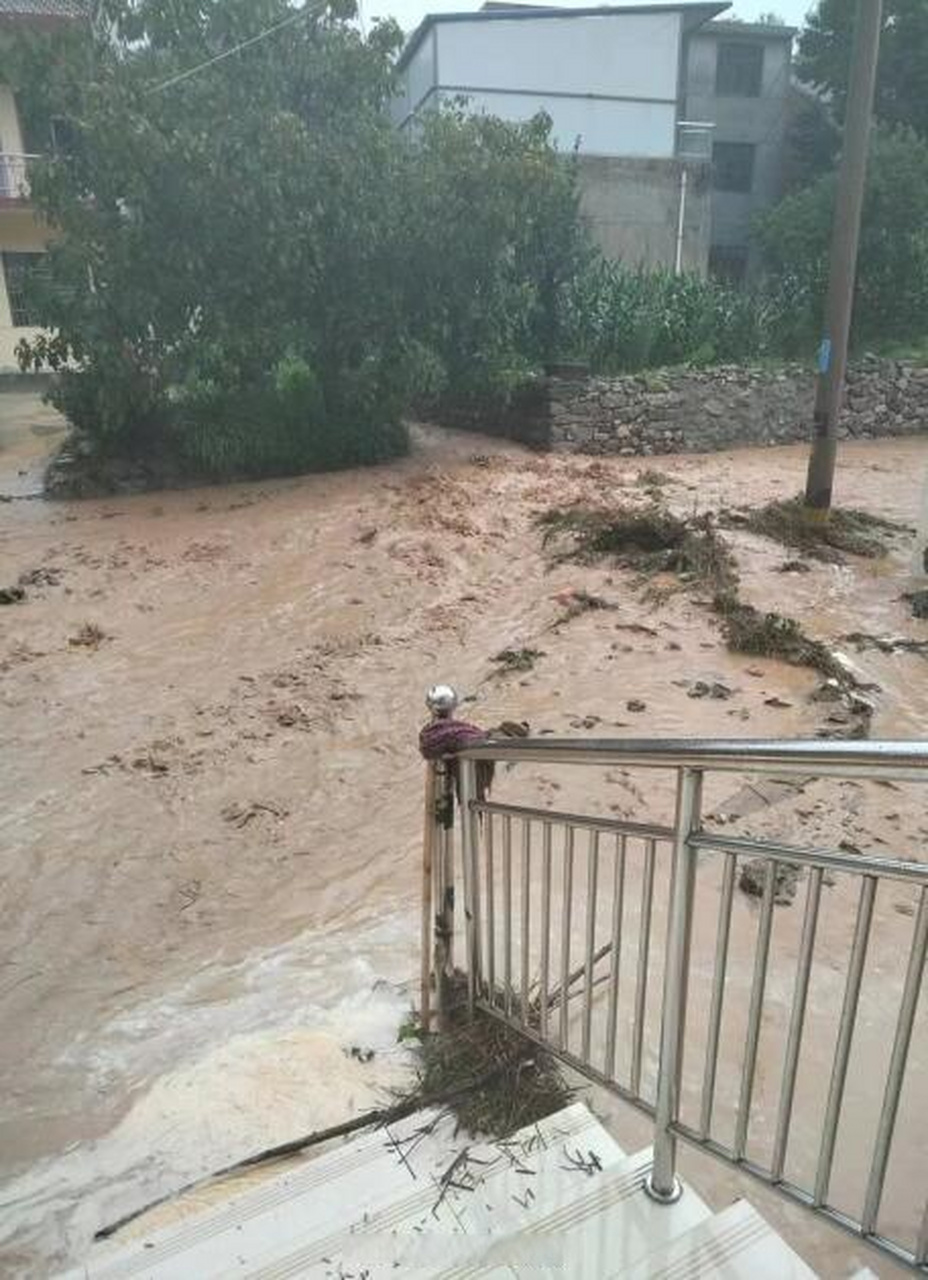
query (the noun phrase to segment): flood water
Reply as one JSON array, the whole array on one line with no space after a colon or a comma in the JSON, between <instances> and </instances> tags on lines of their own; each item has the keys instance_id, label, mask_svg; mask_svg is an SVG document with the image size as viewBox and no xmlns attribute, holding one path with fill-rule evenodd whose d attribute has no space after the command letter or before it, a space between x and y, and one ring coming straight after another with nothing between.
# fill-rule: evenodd
<instances>
[{"instance_id":1,"label":"flood water","mask_svg":"<svg viewBox=\"0 0 928 1280\"><path fill-rule=\"evenodd\" d=\"M410 1070L396 1030L416 995L422 772L415 745L427 685L447 679L473 699L465 713L479 723L528 719L534 731L601 736L812 736L823 710L808 701L815 673L728 654L704 607L688 595L645 604L632 576L604 567L552 566L534 521L547 507L640 493L641 460L540 457L487 440L418 428L412 457L371 471L76 503L49 503L39 498L41 464L61 427L31 396L0 397L0 525L0 587L32 573L24 603L0 608L0 681L4 749L0 793L0 1026L0 1272L38 1275L83 1251L96 1228L216 1167L371 1105ZM880 685L873 736L923 737L928 726L928 669L921 655L858 652L840 638L850 632L928 637L898 597L910 583L907 539L896 539L888 560L777 573L788 552L759 538L733 531L745 599L796 617ZM927 846L922 802L865 790L743 820L823 843L838 838L915 857ZM680 513L789 495L801 488L806 450L786 448L646 462L668 473L667 499ZM926 439L846 445L840 454L839 501L914 524L928 459ZM630 817L667 804L671 781L566 780L555 770L532 770L520 785L541 806L577 804ZM608 597L619 607L559 625L565 592L582 588ZM493 655L520 646L543 651L531 672L500 677ZM691 700L684 683L720 679L735 691L729 700ZM799 932L801 905L777 911L783 929ZM884 912L904 932L912 923L888 898ZM846 934L853 903L834 926Z\"/></svg>"}]
</instances>

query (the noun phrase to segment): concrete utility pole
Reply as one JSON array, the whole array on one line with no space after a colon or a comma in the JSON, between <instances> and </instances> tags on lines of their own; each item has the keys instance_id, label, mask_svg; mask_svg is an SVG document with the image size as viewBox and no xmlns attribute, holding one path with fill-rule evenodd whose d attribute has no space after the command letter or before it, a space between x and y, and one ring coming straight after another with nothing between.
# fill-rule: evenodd
<instances>
[{"instance_id":1,"label":"concrete utility pole","mask_svg":"<svg viewBox=\"0 0 928 1280\"><path fill-rule=\"evenodd\" d=\"M806 487L806 506L809 513L826 520L831 504L837 448L837 425L843 396L859 237L882 15L882 0L857 0L857 6L842 151L838 174L830 259L830 270L823 339L820 349L813 423L813 441Z\"/></svg>"}]
</instances>

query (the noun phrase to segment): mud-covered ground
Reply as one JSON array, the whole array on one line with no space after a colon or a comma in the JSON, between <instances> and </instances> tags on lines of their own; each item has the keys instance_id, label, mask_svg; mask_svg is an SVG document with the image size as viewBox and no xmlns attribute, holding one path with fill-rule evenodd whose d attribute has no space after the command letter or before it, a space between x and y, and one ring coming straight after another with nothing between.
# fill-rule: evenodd
<instances>
[{"instance_id":1,"label":"mud-covered ground","mask_svg":"<svg viewBox=\"0 0 928 1280\"><path fill-rule=\"evenodd\" d=\"M410 459L366 472L56 505L37 497L41 460L60 427L30 396L0 398L0 550L0 588L23 581L24 600L0 609L0 684L4 748L0 789L0 1250L0 1272L41 1274L51 1259L79 1255L95 1228L196 1175L367 1105L407 1069L396 1038L416 967L422 776L415 745L425 687L442 678L473 698L466 715L482 723L528 719L534 731L601 736L814 736L828 711L809 697L820 681L814 672L729 653L699 592L644 599L633 574L608 566L552 565L535 521L551 505L641 497L642 460L543 457L479 438L418 428ZM928 723L928 668L921 654L855 650L841 639L849 632L928 639L928 623L913 621L899 595L910 583L911 540L892 537L889 558L779 572L793 552L736 529L725 534L738 558L745 600L786 613L847 654L862 681L878 683L873 737L924 737ZM916 792L815 784L779 803L723 778L708 800L726 822L809 841L924 857L928 824ZM660 491L679 514L789 496L801 487L806 450L788 448L646 462L666 475ZM928 461L928 439L843 446L840 459L839 500L912 523ZM666 818L671 779L644 784L620 775L564 781L563 771L529 769L519 794L543 805ZM912 924L912 891L897 888L878 900L877 965L897 992ZM855 895L837 886L834 971L854 921ZM595 591L617 606L560 623L573 591ZM531 670L501 675L493 657L506 648L540 650ZM690 697L694 680L726 685L728 697ZM801 922L801 898L781 916L794 946ZM757 907L739 894L746 930ZM873 1028L877 1043L891 1039L892 1022Z\"/></svg>"}]
</instances>

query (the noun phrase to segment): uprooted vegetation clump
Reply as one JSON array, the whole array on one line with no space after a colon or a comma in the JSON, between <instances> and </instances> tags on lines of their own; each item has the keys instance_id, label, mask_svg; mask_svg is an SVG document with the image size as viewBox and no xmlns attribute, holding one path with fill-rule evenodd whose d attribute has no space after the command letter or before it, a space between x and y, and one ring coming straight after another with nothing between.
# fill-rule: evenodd
<instances>
[{"instance_id":1,"label":"uprooted vegetation clump","mask_svg":"<svg viewBox=\"0 0 928 1280\"><path fill-rule=\"evenodd\" d=\"M493 657L492 661L498 665L496 674L501 675L514 672L523 673L531 671L534 667L537 660L545 655L543 651L528 647L508 648L501 651Z\"/></svg>"},{"instance_id":2,"label":"uprooted vegetation clump","mask_svg":"<svg viewBox=\"0 0 928 1280\"><path fill-rule=\"evenodd\" d=\"M762 612L731 594L715 596L712 607L719 618L728 648L735 652L753 656L773 657L795 666L810 668L823 675L823 682L811 696L814 701L838 703L828 714L825 724L818 732L818 737L837 738L863 738L868 736L874 709L873 704L862 692L874 686L863 685L845 663L823 643L807 636L797 621L774 612Z\"/></svg>"},{"instance_id":3,"label":"uprooted vegetation clump","mask_svg":"<svg viewBox=\"0 0 928 1280\"><path fill-rule=\"evenodd\" d=\"M466 977L457 972L449 985L449 1013L443 1030L423 1038L418 1048L418 1081L414 1092L425 1098L454 1095L450 1106L462 1127L470 1133L504 1137L565 1107L573 1095L552 1058L510 1026L479 1010L472 1018L467 1014Z\"/></svg>"},{"instance_id":4,"label":"uprooted vegetation clump","mask_svg":"<svg viewBox=\"0 0 928 1280\"><path fill-rule=\"evenodd\" d=\"M718 594L713 603L714 610L721 620L723 633L730 650L747 655L778 658L792 665L814 668L826 677L843 681L850 678L846 669L823 643L807 636L797 621L775 612L762 612L731 594Z\"/></svg>"},{"instance_id":5,"label":"uprooted vegetation clump","mask_svg":"<svg viewBox=\"0 0 928 1280\"><path fill-rule=\"evenodd\" d=\"M738 569L733 553L719 533L711 513L682 519L655 501L646 507L609 509L578 506L546 512L539 519L546 544L558 539L557 559L591 563L607 557L649 579L662 573L675 573L680 584L703 591L714 614L718 617L728 649L741 654L776 658L791 665L813 669L823 677L823 699L842 704L833 709L819 735L830 737L866 737L873 711L872 704L861 695L862 685L847 665L823 643L808 636L797 621L772 611L764 612L740 599ZM669 591L650 582L643 598L660 598Z\"/></svg>"},{"instance_id":6,"label":"uprooted vegetation clump","mask_svg":"<svg viewBox=\"0 0 928 1280\"><path fill-rule=\"evenodd\" d=\"M563 607L563 612L552 625L552 629L556 629L565 624L586 613L593 612L615 611L619 607L616 603L601 596L580 588L571 590L557 597Z\"/></svg>"},{"instance_id":7,"label":"uprooted vegetation clump","mask_svg":"<svg viewBox=\"0 0 928 1280\"><path fill-rule=\"evenodd\" d=\"M673 479L668 474L652 468L647 468L638 474L636 482L638 486L645 490L654 501L659 501L662 496L662 489L667 485L673 483Z\"/></svg>"},{"instance_id":8,"label":"uprooted vegetation clump","mask_svg":"<svg viewBox=\"0 0 928 1280\"><path fill-rule=\"evenodd\" d=\"M676 574L682 581L718 592L734 591L738 580L735 562L728 548L718 535L711 514L682 519L654 501L646 507L598 509L579 506L551 509L539 518L546 545L558 540L569 540L564 548L556 553L556 559L589 563L606 556L648 578L664 572Z\"/></svg>"},{"instance_id":9,"label":"uprooted vegetation clump","mask_svg":"<svg viewBox=\"0 0 928 1280\"><path fill-rule=\"evenodd\" d=\"M760 508L726 513L725 519L727 523L804 552L811 557L826 562L841 562L845 553L868 558L881 558L890 551L885 536L907 532L907 526L854 508L832 508L826 519L811 519L801 495L790 499L771 502Z\"/></svg>"},{"instance_id":10,"label":"uprooted vegetation clump","mask_svg":"<svg viewBox=\"0 0 928 1280\"><path fill-rule=\"evenodd\" d=\"M905 594L903 598L910 604L913 617L928 620L928 589L920 589ZM926 561L928 561L928 552L926 552ZM925 568L928 569L928 563Z\"/></svg>"}]
</instances>

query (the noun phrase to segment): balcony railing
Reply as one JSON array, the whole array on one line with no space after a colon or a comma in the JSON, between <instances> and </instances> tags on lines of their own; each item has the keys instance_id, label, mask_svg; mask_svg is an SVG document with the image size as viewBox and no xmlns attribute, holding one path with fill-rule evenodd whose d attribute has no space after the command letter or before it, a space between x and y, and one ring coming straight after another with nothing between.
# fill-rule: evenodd
<instances>
[{"instance_id":1,"label":"balcony railing","mask_svg":"<svg viewBox=\"0 0 928 1280\"><path fill-rule=\"evenodd\" d=\"M928 943L928 865L913 856L876 857L853 846L811 848L777 837L719 834L703 815L705 788L735 774L801 787L892 788L928 783L928 745L912 742L634 741L526 739L488 741L428 767L423 926L435 922L434 990L424 955L424 1007L451 972L455 880L462 888L469 1006L506 1023L568 1065L653 1118L655 1159L647 1194L665 1203L680 1195L675 1146L681 1140L745 1172L909 1266L928 1267L928 1149L920 1121L928 1080L928 1011L918 1009ZM548 785L589 793L571 765L600 771L649 810L632 819L585 812L582 800L561 811L538 804L539 769ZM806 879L800 919L778 910L781 870ZM481 785L491 763L514 799L491 800ZM734 896L748 860L755 898ZM436 714L450 715L452 692L443 688ZM455 789L461 836L455 858ZM640 770L644 779L637 792L628 779ZM531 797L518 795L527 772Z\"/></svg>"},{"instance_id":2,"label":"balcony railing","mask_svg":"<svg viewBox=\"0 0 928 1280\"><path fill-rule=\"evenodd\" d=\"M19 202L28 201L30 195L29 184L29 170L38 157L34 155L24 154L0 153L0 202Z\"/></svg>"}]
</instances>

